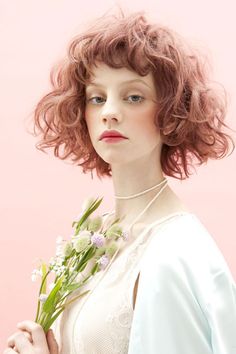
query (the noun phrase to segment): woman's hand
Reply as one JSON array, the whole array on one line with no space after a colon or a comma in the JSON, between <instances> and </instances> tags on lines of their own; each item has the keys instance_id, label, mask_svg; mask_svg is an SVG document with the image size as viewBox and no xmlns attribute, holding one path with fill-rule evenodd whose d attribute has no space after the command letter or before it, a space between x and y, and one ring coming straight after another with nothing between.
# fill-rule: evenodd
<instances>
[{"instance_id":1,"label":"woman's hand","mask_svg":"<svg viewBox=\"0 0 236 354\"><path fill-rule=\"evenodd\" d=\"M54 337L53 332L50 328L46 335L42 327L38 324L32 321L27 320L22 322L17 325L20 331L15 332L12 336L9 337L7 341L8 347L2 354L13 354L17 353L24 354L59 354L58 345Z\"/></svg>"}]
</instances>

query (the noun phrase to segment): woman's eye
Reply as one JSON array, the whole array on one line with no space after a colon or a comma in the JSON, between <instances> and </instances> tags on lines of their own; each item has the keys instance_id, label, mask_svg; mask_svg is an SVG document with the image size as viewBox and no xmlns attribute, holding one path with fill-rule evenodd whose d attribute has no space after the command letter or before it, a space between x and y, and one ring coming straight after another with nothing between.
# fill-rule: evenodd
<instances>
[{"instance_id":1,"label":"woman's eye","mask_svg":"<svg viewBox=\"0 0 236 354\"><path fill-rule=\"evenodd\" d=\"M131 103L138 102L136 103L141 103L143 100L145 98L139 95L131 95L128 97L132 97L136 99L130 101ZM137 99L138 97L138 101Z\"/></svg>"},{"instance_id":2,"label":"woman's eye","mask_svg":"<svg viewBox=\"0 0 236 354\"><path fill-rule=\"evenodd\" d=\"M143 100L145 98L139 95L130 95L127 100L130 103L141 103ZM96 96L92 97L86 100L89 102L91 102L91 103L96 105L99 104L103 103L104 99L100 96ZM132 98L131 101L129 98Z\"/></svg>"},{"instance_id":3,"label":"woman's eye","mask_svg":"<svg viewBox=\"0 0 236 354\"><path fill-rule=\"evenodd\" d=\"M95 96L93 97L92 97L89 99L87 101L97 104L101 103L101 101L97 101L95 100L94 102L94 99L98 99L96 98L101 99L103 98L99 96Z\"/></svg>"}]
</instances>

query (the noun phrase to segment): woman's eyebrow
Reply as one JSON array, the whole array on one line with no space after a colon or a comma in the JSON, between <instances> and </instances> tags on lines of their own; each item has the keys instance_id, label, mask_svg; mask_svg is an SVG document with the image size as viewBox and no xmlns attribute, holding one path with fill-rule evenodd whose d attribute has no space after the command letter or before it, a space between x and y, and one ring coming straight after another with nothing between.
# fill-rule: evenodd
<instances>
[{"instance_id":1,"label":"woman's eyebrow","mask_svg":"<svg viewBox=\"0 0 236 354\"><path fill-rule=\"evenodd\" d=\"M151 88L147 83L140 79L134 79L130 80L124 81L120 84L123 85L128 83L139 82L145 85L149 88ZM88 84L87 87L90 86L99 86L104 87L103 85L97 82L92 82Z\"/></svg>"}]
</instances>

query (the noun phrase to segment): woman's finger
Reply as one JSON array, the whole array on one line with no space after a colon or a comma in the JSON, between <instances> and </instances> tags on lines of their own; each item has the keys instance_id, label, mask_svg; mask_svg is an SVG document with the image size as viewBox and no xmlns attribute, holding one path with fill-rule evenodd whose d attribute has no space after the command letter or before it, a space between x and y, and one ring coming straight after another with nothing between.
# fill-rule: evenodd
<instances>
[{"instance_id":1,"label":"woman's finger","mask_svg":"<svg viewBox=\"0 0 236 354\"><path fill-rule=\"evenodd\" d=\"M22 330L22 332L30 342L31 343L33 343L32 337L30 333L26 331Z\"/></svg>"},{"instance_id":2,"label":"woman's finger","mask_svg":"<svg viewBox=\"0 0 236 354\"><path fill-rule=\"evenodd\" d=\"M7 345L11 348L13 349L15 347L17 351L21 352L22 351L24 350L26 353L26 350L30 351L32 347L32 345L26 337L22 332L16 332L16 333L9 337L7 341Z\"/></svg>"},{"instance_id":3,"label":"woman's finger","mask_svg":"<svg viewBox=\"0 0 236 354\"><path fill-rule=\"evenodd\" d=\"M48 345L50 353L51 354L58 354L59 352L59 347L54 336L53 330L51 329L49 329L46 335Z\"/></svg>"},{"instance_id":4,"label":"woman's finger","mask_svg":"<svg viewBox=\"0 0 236 354\"><path fill-rule=\"evenodd\" d=\"M34 322L29 320L25 320L17 324L17 327L22 330L25 331L26 331L30 334L32 338L33 344L40 347L43 346L47 346L47 343L44 330L43 329L40 325Z\"/></svg>"},{"instance_id":5,"label":"woman's finger","mask_svg":"<svg viewBox=\"0 0 236 354\"><path fill-rule=\"evenodd\" d=\"M8 348L4 350L3 354L14 354L19 353L11 348Z\"/></svg>"}]
</instances>

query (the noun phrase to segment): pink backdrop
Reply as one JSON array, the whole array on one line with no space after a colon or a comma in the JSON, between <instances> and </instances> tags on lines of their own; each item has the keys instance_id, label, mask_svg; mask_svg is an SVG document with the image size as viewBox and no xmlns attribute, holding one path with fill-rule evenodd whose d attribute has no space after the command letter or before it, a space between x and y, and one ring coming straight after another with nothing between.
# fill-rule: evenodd
<instances>
[{"instance_id":1,"label":"pink backdrop","mask_svg":"<svg viewBox=\"0 0 236 354\"><path fill-rule=\"evenodd\" d=\"M0 108L1 178L1 206L0 266L1 274L0 311L1 325L0 352L5 346L6 338L14 331L17 322L24 319L34 319L36 307L36 297L39 283L32 283L30 277L37 256L47 260L54 254L55 240L58 235L66 236L70 234L72 221L80 211L81 202L88 196L105 196L100 212L113 209L113 192L111 180L105 178L101 183L96 177L92 181L89 174L84 176L80 169L53 157L52 152L47 155L40 152L34 147L35 139L27 133L28 121L35 104L49 89L49 72L51 67L64 53L68 41L79 29L80 25L101 14L116 4L112 1L98 1L46 0L36 1L24 0L0 1L0 36L1 64L0 68L1 102ZM234 1L206 1L190 2L186 0L172 1L130 0L128 7L119 2L124 8L132 11L144 9L151 13L162 23L168 25L200 46L212 62L214 79L225 86L231 97L228 113L227 122L235 129L236 98L235 77L236 50L234 45L236 29ZM174 180L169 180L175 190L204 223L216 241L236 279L235 201L236 197L236 151L229 158L211 162L197 169L197 173L189 180L181 183Z\"/></svg>"}]
</instances>

